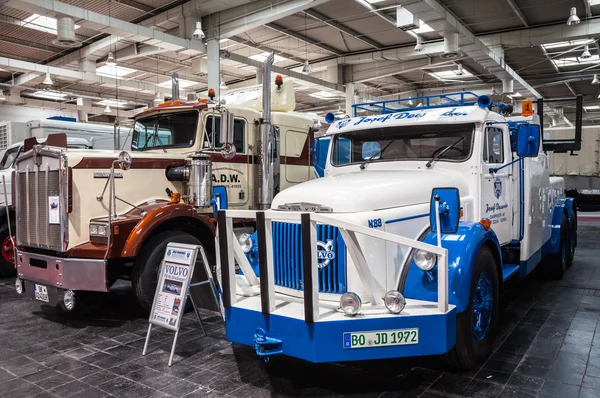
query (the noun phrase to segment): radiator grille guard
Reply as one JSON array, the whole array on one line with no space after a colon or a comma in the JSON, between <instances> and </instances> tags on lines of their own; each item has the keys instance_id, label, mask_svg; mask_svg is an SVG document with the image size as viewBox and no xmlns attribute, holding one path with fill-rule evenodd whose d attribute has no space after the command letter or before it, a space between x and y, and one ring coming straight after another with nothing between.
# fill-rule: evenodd
<instances>
[{"instance_id":1,"label":"radiator grille guard","mask_svg":"<svg viewBox=\"0 0 600 398\"><path fill-rule=\"evenodd\" d=\"M274 285L302 291L304 278L303 271L301 225L297 224L281 222L273 222ZM319 268L318 274L319 284L319 292L325 293L341 294L347 292L346 261L346 246L337 227L318 224L317 229Z\"/></svg>"},{"instance_id":2,"label":"radiator grille guard","mask_svg":"<svg viewBox=\"0 0 600 398\"><path fill-rule=\"evenodd\" d=\"M67 230L68 221L67 216L67 177L68 170L66 158L61 153L46 149L35 148L18 159L15 183L16 187L17 242L19 246L31 247L56 251L64 252L68 243Z\"/></svg>"}]
</instances>

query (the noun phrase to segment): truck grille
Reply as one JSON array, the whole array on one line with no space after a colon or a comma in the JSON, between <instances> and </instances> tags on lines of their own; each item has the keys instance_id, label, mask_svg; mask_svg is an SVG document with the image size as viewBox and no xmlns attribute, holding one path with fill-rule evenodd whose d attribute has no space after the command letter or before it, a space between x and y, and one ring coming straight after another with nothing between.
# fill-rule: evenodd
<instances>
[{"instance_id":1,"label":"truck grille","mask_svg":"<svg viewBox=\"0 0 600 398\"><path fill-rule=\"evenodd\" d=\"M297 224L278 222L273 222L274 279L276 285L297 290L303 290L304 284L301 226ZM318 272L319 292L341 294L346 292L346 247L338 228L327 225L317 225L317 239L320 243L318 248L319 254L319 264L320 268Z\"/></svg>"},{"instance_id":2,"label":"truck grille","mask_svg":"<svg viewBox=\"0 0 600 398\"><path fill-rule=\"evenodd\" d=\"M68 205L64 201L65 194L64 189L61 193L61 175L67 175L59 170L58 159L54 158L42 157L42 166L35 166L31 160L26 158L17 165L16 181L17 195L16 201L17 221L17 241L19 246L33 247L57 251L65 251L65 238L63 237L67 221L63 215L64 206ZM59 205L57 210L59 215L56 219L50 220L50 197L58 197Z\"/></svg>"}]
</instances>

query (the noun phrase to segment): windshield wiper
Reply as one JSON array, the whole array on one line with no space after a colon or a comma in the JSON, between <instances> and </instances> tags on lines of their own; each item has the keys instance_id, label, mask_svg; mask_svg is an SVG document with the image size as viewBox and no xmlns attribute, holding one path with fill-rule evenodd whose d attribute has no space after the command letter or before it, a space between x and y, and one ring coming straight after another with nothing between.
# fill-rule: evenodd
<instances>
[{"instance_id":1,"label":"windshield wiper","mask_svg":"<svg viewBox=\"0 0 600 398\"><path fill-rule=\"evenodd\" d=\"M394 142L396 141L396 139L392 139L387 145L382 148L377 152L368 158L363 161L360 165L360 169L363 170L366 166L366 164L373 162L379 156Z\"/></svg>"},{"instance_id":2,"label":"windshield wiper","mask_svg":"<svg viewBox=\"0 0 600 398\"><path fill-rule=\"evenodd\" d=\"M453 143L447 146L437 153L439 149L435 151L434 152L432 158L427 162L426 167L430 169L432 162L436 161L440 159L451 149L465 140L466 137L462 136L460 139Z\"/></svg>"},{"instance_id":3,"label":"windshield wiper","mask_svg":"<svg viewBox=\"0 0 600 398\"><path fill-rule=\"evenodd\" d=\"M158 140L159 143L165 154L167 151L158 134L158 119L157 122L156 122L153 134L154 140L154 144L156 144L156 140Z\"/></svg>"}]
</instances>

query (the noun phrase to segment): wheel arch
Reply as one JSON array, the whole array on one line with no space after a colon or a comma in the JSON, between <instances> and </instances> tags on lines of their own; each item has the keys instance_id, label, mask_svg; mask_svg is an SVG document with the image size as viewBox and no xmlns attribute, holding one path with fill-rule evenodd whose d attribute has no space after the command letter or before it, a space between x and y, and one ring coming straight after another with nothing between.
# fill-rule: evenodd
<instances>
[{"instance_id":1,"label":"wheel arch","mask_svg":"<svg viewBox=\"0 0 600 398\"><path fill-rule=\"evenodd\" d=\"M485 247L490 249L495 260L498 273L499 289L503 289L502 276L502 260L499 242L493 230L487 230L479 223L472 223L460 222L457 234L442 234L442 246L448 250L448 259L449 275L448 286L450 304L456 305L458 314L468 307L472 274L476 258L481 249ZM409 298L431 301L437 301L437 273L420 270L412 260L408 265L409 269L404 291L404 295ZM426 243L437 245L437 235L431 232L422 240ZM453 237L447 239L448 235Z\"/></svg>"}]
</instances>

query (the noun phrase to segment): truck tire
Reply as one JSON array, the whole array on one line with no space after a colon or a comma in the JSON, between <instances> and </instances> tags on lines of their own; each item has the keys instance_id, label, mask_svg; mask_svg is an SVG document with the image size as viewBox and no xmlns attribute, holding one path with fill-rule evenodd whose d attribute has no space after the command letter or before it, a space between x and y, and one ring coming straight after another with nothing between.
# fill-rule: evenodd
<instances>
[{"instance_id":1,"label":"truck tire","mask_svg":"<svg viewBox=\"0 0 600 398\"><path fill-rule=\"evenodd\" d=\"M1 252L0 261L0 277L7 277L16 276L16 270L14 264L14 255L13 246L10 240L8 226L5 222L0 225L0 242L2 246L0 248ZM11 228L13 232L13 240L17 236L14 234L15 226L11 219Z\"/></svg>"},{"instance_id":2,"label":"truck tire","mask_svg":"<svg viewBox=\"0 0 600 398\"><path fill-rule=\"evenodd\" d=\"M573 214L570 222L569 223L569 253L567 261L567 267L571 266L574 260L575 252L577 244L577 214L575 209L573 209Z\"/></svg>"},{"instance_id":3,"label":"truck tire","mask_svg":"<svg viewBox=\"0 0 600 398\"><path fill-rule=\"evenodd\" d=\"M134 263L131 277L135 294L138 302L146 311L150 312L152 305L158 281L158 276L160 265L164 255L167 244L173 242L199 245L201 243L192 235L182 231L164 231L150 238L143 246Z\"/></svg>"},{"instance_id":4,"label":"truck tire","mask_svg":"<svg viewBox=\"0 0 600 398\"><path fill-rule=\"evenodd\" d=\"M492 351L494 332L497 317L499 301L499 287L497 266L494 256L488 247L482 247L477 256L472 274L468 307L457 316L456 344L452 349L442 356L443 361L452 368L463 370L473 369L486 360Z\"/></svg>"},{"instance_id":5,"label":"truck tire","mask_svg":"<svg viewBox=\"0 0 600 398\"><path fill-rule=\"evenodd\" d=\"M547 269L550 279L562 279L566 270L569 260L568 260L570 251L569 226L567 216L563 214L561 223L560 234L559 248L556 254L550 255L548 258Z\"/></svg>"}]
</instances>

